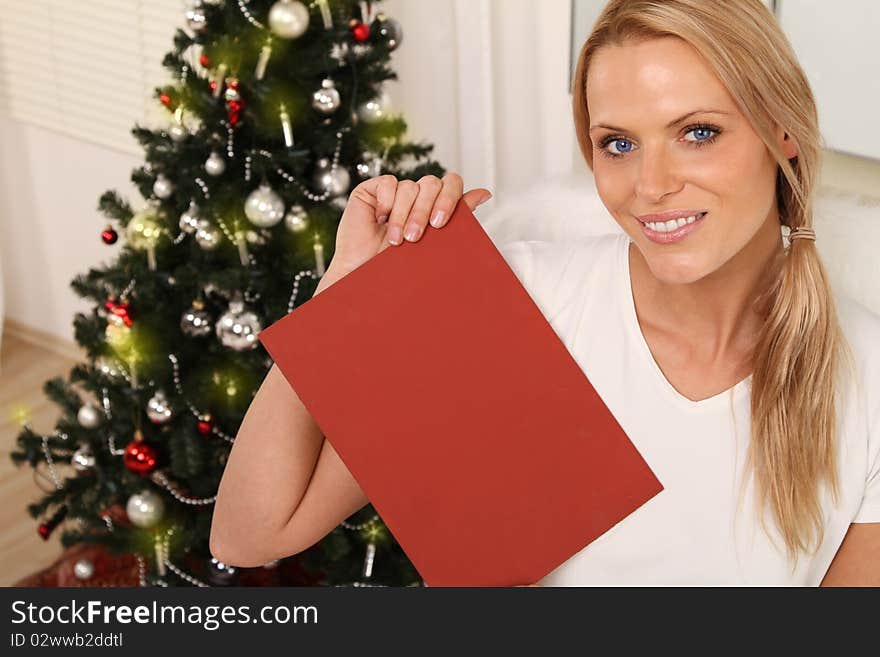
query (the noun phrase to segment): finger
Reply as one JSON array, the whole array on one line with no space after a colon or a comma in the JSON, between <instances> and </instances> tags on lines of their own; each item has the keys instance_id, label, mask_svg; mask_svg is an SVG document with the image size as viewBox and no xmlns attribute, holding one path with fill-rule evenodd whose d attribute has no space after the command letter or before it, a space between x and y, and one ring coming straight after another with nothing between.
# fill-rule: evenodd
<instances>
[{"instance_id":1,"label":"finger","mask_svg":"<svg viewBox=\"0 0 880 657\"><path fill-rule=\"evenodd\" d=\"M394 175L388 174L374 177L362 182L357 186L356 191L361 190L366 193L358 196L374 208L375 217L379 224L385 222L390 214L394 200L398 183L397 179Z\"/></svg>"},{"instance_id":2,"label":"finger","mask_svg":"<svg viewBox=\"0 0 880 657\"><path fill-rule=\"evenodd\" d=\"M460 175L456 173L450 172L443 176L442 181L442 188L434 204L430 221L431 225L437 228L442 227L448 220L462 195L463 187L463 181Z\"/></svg>"},{"instance_id":3,"label":"finger","mask_svg":"<svg viewBox=\"0 0 880 657\"><path fill-rule=\"evenodd\" d=\"M409 180L402 180L397 183L397 188L393 204L389 216L385 240L389 243L396 246L402 243L403 233L403 227L410 213L412 207L419 193L419 185L415 181Z\"/></svg>"},{"instance_id":4,"label":"finger","mask_svg":"<svg viewBox=\"0 0 880 657\"><path fill-rule=\"evenodd\" d=\"M429 213L435 204L435 200L443 187L442 181L435 176L424 176L418 181L419 193L413 205L404 228L404 238L411 242L417 241L421 236L428 222Z\"/></svg>"}]
</instances>

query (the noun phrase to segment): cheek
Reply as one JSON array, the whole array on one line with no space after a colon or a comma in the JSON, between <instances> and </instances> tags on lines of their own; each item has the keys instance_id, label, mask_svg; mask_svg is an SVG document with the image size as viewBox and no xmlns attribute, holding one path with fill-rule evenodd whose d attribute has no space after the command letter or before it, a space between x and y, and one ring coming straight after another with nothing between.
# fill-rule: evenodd
<instances>
[{"instance_id":1,"label":"cheek","mask_svg":"<svg viewBox=\"0 0 880 657\"><path fill-rule=\"evenodd\" d=\"M614 216L621 212L625 212L633 193L633 187L632 182L624 171L624 167L616 167L600 160L603 155L595 155L593 173L598 195L610 213Z\"/></svg>"}]
</instances>

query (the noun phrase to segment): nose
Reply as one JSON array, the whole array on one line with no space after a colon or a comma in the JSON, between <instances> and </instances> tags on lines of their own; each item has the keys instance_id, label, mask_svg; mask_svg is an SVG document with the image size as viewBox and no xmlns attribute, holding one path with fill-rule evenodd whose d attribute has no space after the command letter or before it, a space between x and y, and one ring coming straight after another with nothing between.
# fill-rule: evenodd
<instances>
[{"instance_id":1,"label":"nose","mask_svg":"<svg viewBox=\"0 0 880 657\"><path fill-rule=\"evenodd\" d=\"M664 147L658 145L654 147L646 146L642 148L637 172L636 193L643 199L649 202L660 201L663 196L681 190L681 181L675 170L674 163Z\"/></svg>"}]
</instances>

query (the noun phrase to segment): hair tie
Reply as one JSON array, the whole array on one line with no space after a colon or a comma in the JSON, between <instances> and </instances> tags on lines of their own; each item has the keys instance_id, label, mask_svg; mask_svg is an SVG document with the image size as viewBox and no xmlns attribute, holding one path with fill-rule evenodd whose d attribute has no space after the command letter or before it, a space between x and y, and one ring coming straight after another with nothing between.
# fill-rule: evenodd
<instances>
[{"instance_id":1,"label":"hair tie","mask_svg":"<svg viewBox=\"0 0 880 657\"><path fill-rule=\"evenodd\" d=\"M802 227L795 227L790 230L789 237L789 241L792 242L797 239L808 239L815 242L816 238L815 232L812 228Z\"/></svg>"}]
</instances>

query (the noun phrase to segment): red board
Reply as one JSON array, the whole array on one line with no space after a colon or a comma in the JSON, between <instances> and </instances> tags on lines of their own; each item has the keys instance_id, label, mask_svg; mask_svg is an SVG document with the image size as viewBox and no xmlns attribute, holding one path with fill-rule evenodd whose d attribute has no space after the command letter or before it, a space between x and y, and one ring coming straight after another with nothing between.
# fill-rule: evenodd
<instances>
[{"instance_id":1,"label":"red board","mask_svg":"<svg viewBox=\"0 0 880 657\"><path fill-rule=\"evenodd\" d=\"M428 229L418 242L389 247L258 334L262 343L429 586L506 586L534 583L664 489L468 207L461 201L443 229Z\"/></svg>"}]
</instances>

